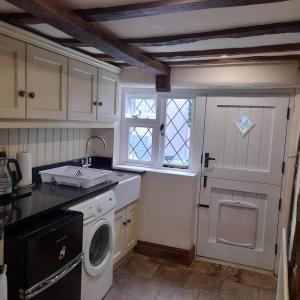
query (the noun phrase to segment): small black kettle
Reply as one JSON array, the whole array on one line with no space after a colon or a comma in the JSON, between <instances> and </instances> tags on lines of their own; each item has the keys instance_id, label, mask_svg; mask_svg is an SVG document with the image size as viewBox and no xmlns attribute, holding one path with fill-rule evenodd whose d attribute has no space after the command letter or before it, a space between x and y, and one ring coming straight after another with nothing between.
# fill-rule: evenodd
<instances>
[{"instance_id":1,"label":"small black kettle","mask_svg":"<svg viewBox=\"0 0 300 300\"><path fill-rule=\"evenodd\" d=\"M22 180L22 175L18 161L15 159L9 159L5 157L0 157L0 196L4 196L11 193L13 191L13 187L17 185L18 182ZM12 171L11 166L14 165L15 171Z\"/></svg>"}]
</instances>

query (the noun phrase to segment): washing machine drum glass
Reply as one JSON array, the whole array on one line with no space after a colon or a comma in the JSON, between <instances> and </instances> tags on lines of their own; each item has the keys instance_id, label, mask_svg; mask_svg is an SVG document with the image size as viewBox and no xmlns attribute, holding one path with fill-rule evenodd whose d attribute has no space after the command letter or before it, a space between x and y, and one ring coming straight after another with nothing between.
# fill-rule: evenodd
<instances>
[{"instance_id":1,"label":"washing machine drum glass","mask_svg":"<svg viewBox=\"0 0 300 300\"><path fill-rule=\"evenodd\" d=\"M90 245L89 254L89 259L92 266L99 266L104 260L107 256L109 251L110 235L110 228L109 226L105 224L98 228L93 237Z\"/></svg>"},{"instance_id":2,"label":"washing machine drum glass","mask_svg":"<svg viewBox=\"0 0 300 300\"><path fill-rule=\"evenodd\" d=\"M113 225L110 221L106 220L101 220L97 222L89 232L89 236L87 240L84 252L84 265L86 273L92 277L96 277L102 274L105 270L112 262L113 251L114 243L114 232Z\"/></svg>"}]
</instances>

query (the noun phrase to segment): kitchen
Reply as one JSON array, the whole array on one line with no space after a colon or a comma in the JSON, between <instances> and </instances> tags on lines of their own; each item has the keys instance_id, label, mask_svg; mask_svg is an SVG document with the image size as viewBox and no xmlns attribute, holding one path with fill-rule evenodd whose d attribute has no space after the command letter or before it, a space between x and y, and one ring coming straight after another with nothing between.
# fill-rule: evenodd
<instances>
[{"instance_id":1,"label":"kitchen","mask_svg":"<svg viewBox=\"0 0 300 300\"><path fill-rule=\"evenodd\" d=\"M299 0L219 1L116 1L113 7L110 1L88 1L0 0L0 136L1 248L0 299L80 299L84 300L117 299L290 299L297 299L299 237L298 210L299 178L298 171L300 122L299 71Z\"/></svg>"}]
</instances>

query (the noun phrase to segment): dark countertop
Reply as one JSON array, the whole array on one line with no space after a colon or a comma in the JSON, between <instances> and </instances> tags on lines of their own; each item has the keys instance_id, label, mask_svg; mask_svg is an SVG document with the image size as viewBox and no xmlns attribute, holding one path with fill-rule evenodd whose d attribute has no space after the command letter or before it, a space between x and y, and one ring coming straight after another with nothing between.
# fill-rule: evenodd
<instances>
[{"instance_id":1,"label":"dark countertop","mask_svg":"<svg viewBox=\"0 0 300 300\"><path fill-rule=\"evenodd\" d=\"M41 216L63 208L67 206L84 200L107 191L119 183L117 182L108 182L86 189L53 184L41 183L39 171L52 168L68 165L81 166L81 159L32 168L32 173L33 177L33 181L37 184L31 195L13 201L3 200L0 199L0 229L3 225L6 231L25 222L30 221L35 217L39 218ZM92 156L92 168L115 170L112 166L112 158ZM121 170L117 168L117 171L137 174L142 175L146 172L142 171Z\"/></svg>"},{"instance_id":2,"label":"dark countertop","mask_svg":"<svg viewBox=\"0 0 300 300\"><path fill-rule=\"evenodd\" d=\"M33 190L31 195L25 197L14 201L0 201L0 218L6 230L8 229L17 223L22 223L30 218L37 217L42 214L48 213L55 210L63 208L102 193L110 189L119 183L118 182L108 182L86 189L67 186L58 185L54 183L41 183Z\"/></svg>"}]
</instances>

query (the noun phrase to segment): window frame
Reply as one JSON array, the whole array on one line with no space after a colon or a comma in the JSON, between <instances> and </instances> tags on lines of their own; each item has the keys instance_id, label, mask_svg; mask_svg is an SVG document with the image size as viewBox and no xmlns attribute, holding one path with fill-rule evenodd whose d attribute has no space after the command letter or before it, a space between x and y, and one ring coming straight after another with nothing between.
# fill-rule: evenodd
<instances>
[{"instance_id":1,"label":"window frame","mask_svg":"<svg viewBox=\"0 0 300 300\"><path fill-rule=\"evenodd\" d=\"M174 92L168 93L157 93L154 89L131 88L123 88L121 98L120 123L120 145L119 160L120 164L143 167L150 167L159 169L170 170L187 171L185 172L193 171L194 151L194 132L195 126L196 98L195 94L179 92L181 93ZM190 138L189 153L189 161L188 168L164 166L164 153L165 137L161 135L160 128L161 124L166 124L166 106L168 98L189 99L192 101L192 114ZM152 141L151 162L144 161L132 160L128 158L129 140L129 127L145 127L153 129L152 136ZM135 95L143 97L155 96L156 100L156 119L148 119L126 118L126 101L128 93L130 95Z\"/></svg>"},{"instance_id":2,"label":"window frame","mask_svg":"<svg viewBox=\"0 0 300 300\"><path fill-rule=\"evenodd\" d=\"M189 156L189 160L188 167L186 168L180 167L179 164L177 168L174 164L174 166L164 166L164 156L165 140L165 136L160 136L160 148L158 160L159 160L159 168L165 169L184 170L192 170L194 153L193 149L194 149L194 138L195 116L195 112L196 98L194 95L192 96L188 94L178 93L172 92L174 93L167 93L161 94L159 95L161 102L161 113L160 124L164 124L166 127L167 117L167 101L169 98L178 99L186 99L184 98L191 100L192 104L192 109L191 124L190 133Z\"/></svg>"}]
</instances>

